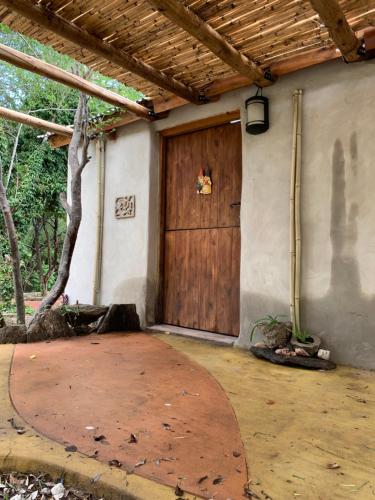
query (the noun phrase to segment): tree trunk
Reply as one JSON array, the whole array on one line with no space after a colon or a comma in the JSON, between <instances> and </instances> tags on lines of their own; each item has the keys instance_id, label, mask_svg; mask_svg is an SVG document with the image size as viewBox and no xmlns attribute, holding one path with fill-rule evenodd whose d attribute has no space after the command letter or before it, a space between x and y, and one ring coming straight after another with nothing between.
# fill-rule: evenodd
<instances>
[{"instance_id":1,"label":"tree trunk","mask_svg":"<svg viewBox=\"0 0 375 500\"><path fill-rule=\"evenodd\" d=\"M41 304L37 314L50 307L55 303L64 291L69 277L71 261L81 221L82 214L81 193L81 175L85 165L89 162L88 151L89 140L87 133L87 96L80 94L79 102L75 116L73 134L69 147L68 160L71 171L70 198L70 206L65 197L61 195L61 201L68 215L69 220L64 240L62 252L56 282ZM81 158L77 155L82 140L82 147Z\"/></svg>"},{"instance_id":2,"label":"tree trunk","mask_svg":"<svg viewBox=\"0 0 375 500\"><path fill-rule=\"evenodd\" d=\"M22 279L20 267L20 258L17 237L11 210L9 205L4 184L3 185L2 168L0 164L0 203L6 227L11 254L12 269L14 286L17 316L17 322L21 324L25 324L25 307L24 300Z\"/></svg>"}]
</instances>

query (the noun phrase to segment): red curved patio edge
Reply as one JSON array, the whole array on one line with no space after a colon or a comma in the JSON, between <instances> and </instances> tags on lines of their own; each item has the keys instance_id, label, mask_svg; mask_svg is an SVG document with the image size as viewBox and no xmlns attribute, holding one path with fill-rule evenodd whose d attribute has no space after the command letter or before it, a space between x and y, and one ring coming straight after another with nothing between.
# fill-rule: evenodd
<instances>
[{"instance_id":1,"label":"red curved patio edge","mask_svg":"<svg viewBox=\"0 0 375 500\"><path fill-rule=\"evenodd\" d=\"M76 446L79 451L104 462L117 460L126 470L171 486L179 485L181 489L207 498L241 500L247 478L245 453L235 415L224 391L208 371L162 341L147 334L111 334L99 336L95 335L51 342L17 345L14 354L10 382L11 397L19 414L39 432L60 443Z\"/></svg>"}]
</instances>

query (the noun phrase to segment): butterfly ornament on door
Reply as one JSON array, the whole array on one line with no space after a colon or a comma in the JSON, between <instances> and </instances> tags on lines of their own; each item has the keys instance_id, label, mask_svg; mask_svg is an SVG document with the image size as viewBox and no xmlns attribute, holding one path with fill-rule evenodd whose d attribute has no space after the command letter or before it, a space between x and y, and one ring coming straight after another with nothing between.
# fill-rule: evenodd
<instances>
[{"instance_id":1,"label":"butterfly ornament on door","mask_svg":"<svg viewBox=\"0 0 375 500\"><path fill-rule=\"evenodd\" d=\"M197 190L197 194L200 194L207 195L212 193L212 182L209 168L207 166L205 169L201 168L198 174L197 182L196 186Z\"/></svg>"}]
</instances>

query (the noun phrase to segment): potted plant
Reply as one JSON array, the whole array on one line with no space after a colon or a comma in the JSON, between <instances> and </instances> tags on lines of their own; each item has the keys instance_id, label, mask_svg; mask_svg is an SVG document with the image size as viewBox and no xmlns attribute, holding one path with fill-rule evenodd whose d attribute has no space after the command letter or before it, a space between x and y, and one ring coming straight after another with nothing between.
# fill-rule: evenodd
<instances>
[{"instance_id":1,"label":"potted plant","mask_svg":"<svg viewBox=\"0 0 375 500\"><path fill-rule=\"evenodd\" d=\"M259 319L253 323L252 329L250 333L250 340L252 342L255 331L258 330L261 332L264 338L264 342L268 348L273 349L280 347L285 347L288 343L290 339L292 331L292 325L290 322L280 321L279 317L280 318L285 317L281 315L274 316L268 315L266 317Z\"/></svg>"},{"instance_id":2,"label":"potted plant","mask_svg":"<svg viewBox=\"0 0 375 500\"><path fill-rule=\"evenodd\" d=\"M313 335L306 330L301 329L297 326L295 326L292 333L292 337L290 341L291 346L295 349L300 348L304 349L307 353L313 356L318 352L321 343L321 339L315 335Z\"/></svg>"}]
</instances>

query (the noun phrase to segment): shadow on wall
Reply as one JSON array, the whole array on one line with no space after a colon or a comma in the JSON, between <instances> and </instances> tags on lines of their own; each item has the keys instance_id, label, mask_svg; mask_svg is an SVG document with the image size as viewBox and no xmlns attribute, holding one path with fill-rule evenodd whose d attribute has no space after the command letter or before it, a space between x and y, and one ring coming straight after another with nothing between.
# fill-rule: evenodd
<instances>
[{"instance_id":1,"label":"shadow on wall","mask_svg":"<svg viewBox=\"0 0 375 500\"><path fill-rule=\"evenodd\" d=\"M342 142L338 138L334 145L332 161L331 212L331 226L330 235L332 251L330 287L328 293L319 300L301 300L301 313L303 324L309 327L313 333L320 334L326 347L332 351L333 359L337 362L365 368L375 368L375 296L367 296L362 290L356 248L358 235L357 222L359 215L359 205L355 200L347 207L346 188L347 166ZM244 312L243 331L238 342L239 346L249 346L248 332L251 321L271 313L289 315L289 305L268 297L245 294L242 298L241 308ZM358 171L358 153L356 132L351 135L349 168L353 184L354 198L358 200L359 192L355 190Z\"/></svg>"},{"instance_id":2,"label":"shadow on wall","mask_svg":"<svg viewBox=\"0 0 375 500\"><path fill-rule=\"evenodd\" d=\"M114 288L112 298L112 303L128 303L126 304L134 303L136 304L137 312L140 318L141 326L145 326L145 302L146 298L147 282L146 278L138 277L140 278L132 278L121 282Z\"/></svg>"}]
</instances>

